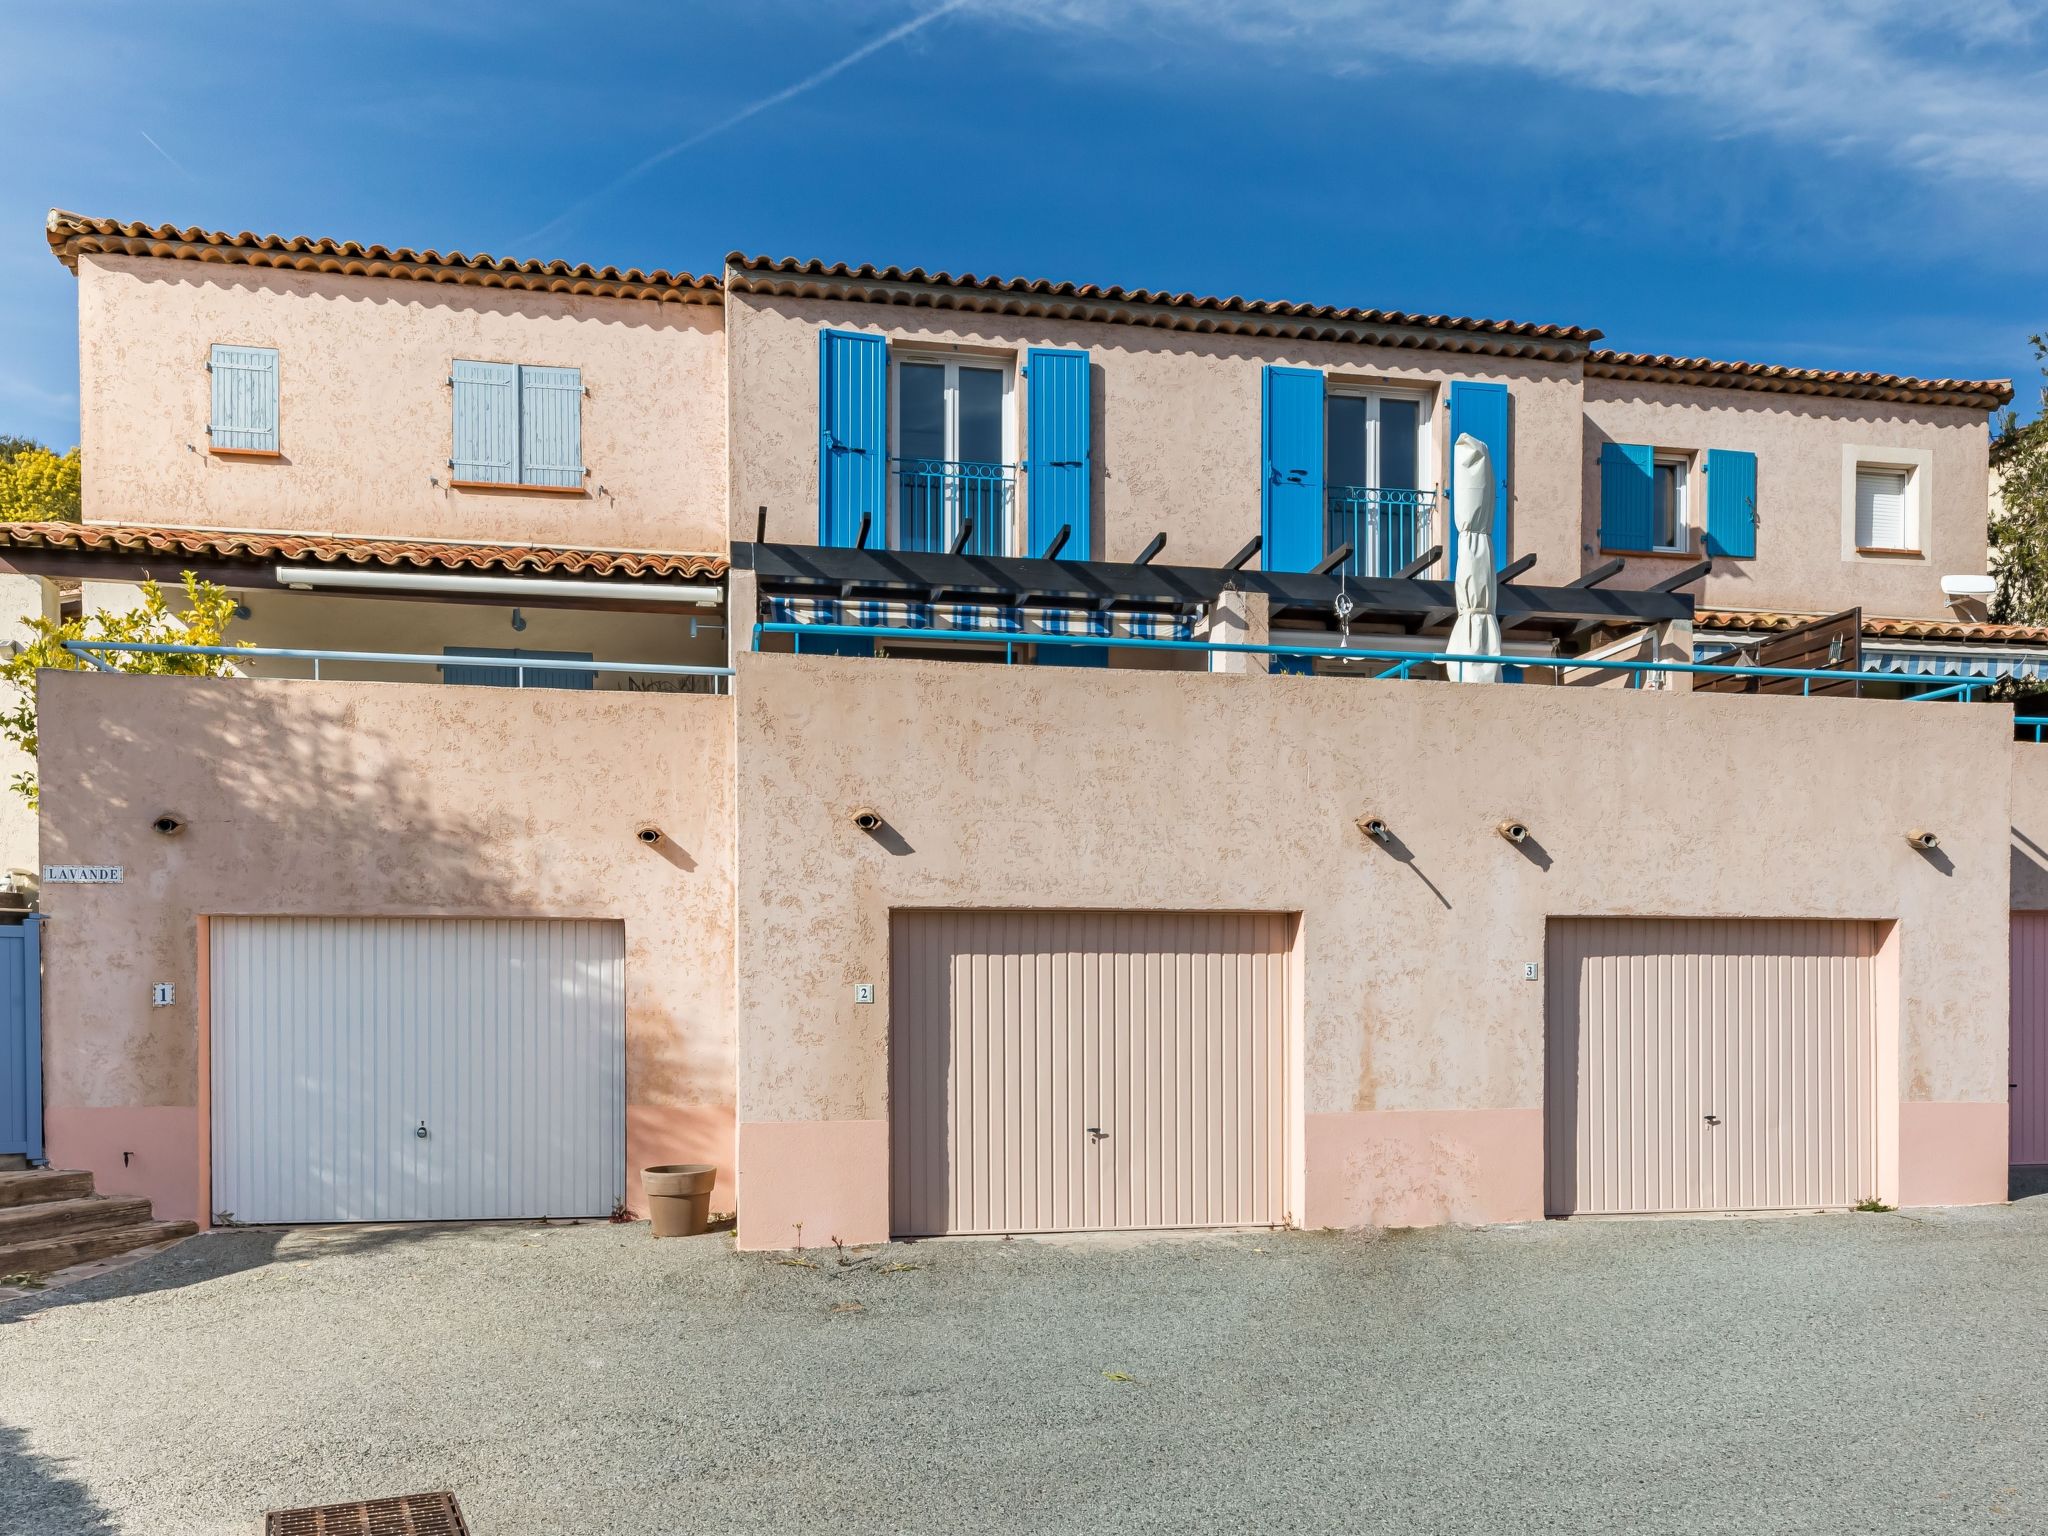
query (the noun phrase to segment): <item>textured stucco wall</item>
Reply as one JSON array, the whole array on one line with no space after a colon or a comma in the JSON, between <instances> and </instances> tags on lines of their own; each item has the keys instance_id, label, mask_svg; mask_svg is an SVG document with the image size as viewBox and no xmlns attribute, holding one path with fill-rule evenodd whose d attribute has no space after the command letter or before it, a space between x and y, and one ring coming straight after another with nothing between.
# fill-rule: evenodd
<instances>
[{"instance_id":1,"label":"textured stucco wall","mask_svg":"<svg viewBox=\"0 0 2048 1536\"><path fill-rule=\"evenodd\" d=\"M1219 566L1261 529L1261 367L1279 363L1434 391L1434 452L1439 477L1447 451L1447 382L1455 377L1507 383L1511 393L1515 554L1535 550L1546 573L1576 562L1580 400L1576 366L1413 349L1194 335L1130 325L926 311L854 302L733 295L729 307L733 538L752 539L758 507L767 505L770 539L808 543L818 536L818 332L826 327L883 334L894 345L959 351L1021 364L1030 345L1088 348L1093 356L1098 559L1132 559L1159 530L1168 534L1165 563Z\"/></svg>"},{"instance_id":2,"label":"textured stucco wall","mask_svg":"<svg viewBox=\"0 0 2048 1536\"><path fill-rule=\"evenodd\" d=\"M2020 741L2012 746L2012 787L2011 906L2013 910L2048 911L2048 744Z\"/></svg>"},{"instance_id":3,"label":"textured stucco wall","mask_svg":"<svg viewBox=\"0 0 2048 1536\"><path fill-rule=\"evenodd\" d=\"M104 1173L103 1189L138 1179L159 1202L181 1193L189 1210L196 1167L122 1171L117 1136L140 1125L136 1110L192 1109L197 1103L197 918L246 914L608 917L625 921L628 1006L629 1203L639 1205L638 1166L711 1149L730 1170L734 1055L731 994L732 711L730 698L529 691L376 683L181 679L54 673L43 678L44 862L123 864L120 885L47 888L45 1055L53 1162ZM187 822L175 838L154 833L149 822L167 810ZM667 832L667 845L648 849L633 834L649 821ZM151 1008L154 981L176 985L176 1006Z\"/></svg>"},{"instance_id":4,"label":"textured stucco wall","mask_svg":"<svg viewBox=\"0 0 2048 1536\"><path fill-rule=\"evenodd\" d=\"M1759 528L1755 560L1721 560L1710 576L1690 589L1703 605L1833 612L1860 604L1870 615L1953 617L1938 584L1944 574L1984 574L1987 556L1988 437L1985 412L1952 407L1918 406L1592 378L1585 382L1582 540L1589 565L1598 558L1601 445L1611 441L1694 454L1694 527L1704 526L1704 480L1697 472L1708 449L1743 449L1757 454ZM1920 556L1860 556L1845 548L1844 448L1930 454ZM1649 585L1677 568L1666 560L1637 557L1612 586Z\"/></svg>"},{"instance_id":5,"label":"textured stucco wall","mask_svg":"<svg viewBox=\"0 0 2048 1536\"><path fill-rule=\"evenodd\" d=\"M725 548L724 336L721 307L491 290L416 281L259 270L144 258L88 255L78 265L81 401L86 520L713 551ZM459 358L581 367L587 391L581 423L588 495L448 490L451 423L450 363ZM209 347L217 341L279 348L282 460L250 460L208 455Z\"/></svg>"},{"instance_id":6,"label":"textured stucco wall","mask_svg":"<svg viewBox=\"0 0 2048 1536\"><path fill-rule=\"evenodd\" d=\"M1977 1104L2001 1125L2005 1095L2008 752L2003 714L1891 703L1199 675L1084 673L747 654L739 678L738 968L743 1241L747 1241L749 1127L830 1122L857 1130L886 1120L889 909L925 905L1272 909L1303 913L1305 1104L1313 1143L1319 1116L1488 1111L1481 1129L1540 1149L1544 987L1522 979L1521 965L1543 957L1546 916L1588 914L1896 919L1901 940L1898 1077L1903 1101ZM1368 844L1353 823L1367 812L1387 819L1401 848ZM1908 826L1939 828L1944 851L1931 861L1905 843ZM892 828L886 843L850 825L857 805L879 809ZM1504 817L1525 820L1536 844L1519 852L1492 831ZM1541 1198L1539 1170L1513 1198L1478 1202L1490 1214ZM877 984L874 1006L853 1001L859 981Z\"/></svg>"}]
</instances>

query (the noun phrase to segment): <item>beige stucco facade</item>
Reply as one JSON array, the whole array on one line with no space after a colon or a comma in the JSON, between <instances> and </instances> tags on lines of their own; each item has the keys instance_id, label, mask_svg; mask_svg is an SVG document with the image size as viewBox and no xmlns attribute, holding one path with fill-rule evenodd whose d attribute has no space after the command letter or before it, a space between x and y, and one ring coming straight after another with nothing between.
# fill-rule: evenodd
<instances>
[{"instance_id":1,"label":"beige stucco facade","mask_svg":"<svg viewBox=\"0 0 2048 1536\"><path fill-rule=\"evenodd\" d=\"M86 461L86 521L302 531L629 549L716 551L725 545L724 312L718 304L681 304L102 255L78 261L81 439ZM570 366L583 370L583 492L450 489L451 364L456 359ZM208 360L213 343L274 347L279 351L280 458L252 458L211 454Z\"/></svg>"},{"instance_id":2,"label":"beige stucco facade","mask_svg":"<svg viewBox=\"0 0 2048 1536\"><path fill-rule=\"evenodd\" d=\"M855 1241L886 1236L888 977L890 911L911 906L1260 910L1301 914L1304 1156L1294 1217L1311 1225L1540 1218L1545 993L1521 969L1544 956L1547 918L1588 914L1876 919L1896 933L1897 993L1886 1025L1898 1082L1894 1197L1924 1202L2003 1198L2009 728L2002 712L1878 702L1176 674L1076 673L748 654L738 675L738 958L742 1244L781 1247L795 1225ZM829 1191L813 1189L802 1172L822 1144L838 1167ZM1943 851L1932 860L1907 845L1908 827L1938 827ZM1506 817L1526 822L1534 841L1518 850L1494 833ZM1398 845L1369 843L1354 823L1381 816ZM886 841L852 826L859 806L887 819ZM1815 764L1861 764L1852 784ZM878 987L874 1005L854 1001L859 983ZM867 1195L834 1205L842 1184Z\"/></svg>"},{"instance_id":3,"label":"beige stucco facade","mask_svg":"<svg viewBox=\"0 0 2048 1536\"><path fill-rule=\"evenodd\" d=\"M719 1198L730 1206L732 1157L732 722L730 698L547 692L405 684L102 676L46 673L43 686L44 862L122 865L121 884L46 888L45 1060L48 1150L54 1166L92 1168L103 1191L149 1194L161 1217L207 1217L200 1193L200 919L224 915L585 917L622 920L626 934L628 1167L703 1160L727 1170ZM175 1005L152 1007L154 983L173 983ZM167 811L185 824L170 837L150 825ZM658 848L635 840L646 824L666 834Z\"/></svg>"},{"instance_id":4,"label":"beige stucco facade","mask_svg":"<svg viewBox=\"0 0 2048 1536\"><path fill-rule=\"evenodd\" d=\"M1939 584L1943 575L1984 575L1988 553L1985 502L1989 441L1984 411L1958 407L1773 394L1691 385L1641 383L1596 377L1585 380L1581 543L1588 565L1600 559L1600 454L1606 442L1638 444L1687 457L1692 471L1693 552L1673 560L1635 554L1612 586L1646 586L1698 557L1698 530L1704 526L1705 488L1699 472L1712 448L1748 451L1757 456L1757 553L1754 559L1719 559L1707 578L1690 588L1702 607L1770 609L1829 614L1860 605L1871 616L1955 618ZM1874 555L1856 551L1850 491L1857 463L1911 468L1917 522L1914 553Z\"/></svg>"},{"instance_id":5,"label":"beige stucco facade","mask_svg":"<svg viewBox=\"0 0 2048 1536\"><path fill-rule=\"evenodd\" d=\"M1463 355L1426 349L1206 335L1100 322L1053 320L735 293L729 296L732 539L751 539L764 505L770 540L814 543L818 536L819 332L832 328L884 335L893 349L994 360L1019 370L1030 346L1087 349L1091 355L1097 559L1130 560L1160 531L1167 534L1163 563L1220 566L1261 530L1262 368L1272 363L1326 370L1333 388L1375 383L1425 392L1432 426L1424 474L1441 487L1448 439L1448 384L1452 379L1503 382L1511 392L1513 553L1537 552L1542 572L1560 571L1574 558L1580 470L1576 441L1580 409L1577 364ZM1026 425L1020 404L1016 413L1020 457Z\"/></svg>"}]
</instances>

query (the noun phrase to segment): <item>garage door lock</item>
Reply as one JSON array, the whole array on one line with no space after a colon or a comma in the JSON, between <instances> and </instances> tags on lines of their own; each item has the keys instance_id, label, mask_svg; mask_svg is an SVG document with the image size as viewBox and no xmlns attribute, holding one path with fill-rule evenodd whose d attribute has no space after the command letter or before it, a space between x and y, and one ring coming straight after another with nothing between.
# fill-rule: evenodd
<instances>
[{"instance_id":1,"label":"garage door lock","mask_svg":"<svg viewBox=\"0 0 2048 1536\"><path fill-rule=\"evenodd\" d=\"M1718 1115L1710 1113L1704 1116L1705 1123L1711 1126L1718 1126L1722 1122Z\"/></svg>"},{"instance_id":2,"label":"garage door lock","mask_svg":"<svg viewBox=\"0 0 2048 1536\"><path fill-rule=\"evenodd\" d=\"M415 1134L416 1138L422 1139L426 1139L429 1134L427 1127L423 1120L418 1124Z\"/></svg>"},{"instance_id":3,"label":"garage door lock","mask_svg":"<svg viewBox=\"0 0 2048 1536\"><path fill-rule=\"evenodd\" d=\"M1106 1139L1109 1133L1099 1128L1091 1127L1087 1129L1087 1133L1095 1143L1099 1143L1101 1140Z\"/></svg>"}]
</instances>

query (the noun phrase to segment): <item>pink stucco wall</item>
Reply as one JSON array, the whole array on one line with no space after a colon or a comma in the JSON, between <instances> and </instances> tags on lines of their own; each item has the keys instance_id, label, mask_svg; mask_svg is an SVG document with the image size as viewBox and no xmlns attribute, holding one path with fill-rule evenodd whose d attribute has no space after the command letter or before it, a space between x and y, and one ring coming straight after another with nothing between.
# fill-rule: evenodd
<instances>
[{"instance_id":1,"label":"pink stucco wall","mask_svg":"<svg viewBox=\"0 0 2048 1536\"><path fill-rule=\"evenodd\" d=\"M1984 411L1592 378L1586 381L1581 542L1592 562L1600 538L1600 450L1604 442L1633 443L1693 456L1694 523L1703 521L1705 491L1698 470L1710 448L1746 450L1757 454L1757 557L1752 560L1723 560L1693 591L1703 607L1742 607L1826 613L1860 605L1873 616L1954 617L1938 585L1945 574L1984 574L1987 556L1988 435ZM1853 552L1853 527L1844 516L1844 448L1868 450L1868 462L1883 463L1900 454L1926 455L1925 526L1917 556L1865 556ZM1613 586L1648 585L1676 569L1673 562L1638 556Z\"/></svg>"},{"instance_id":2,"label":"pink stucco wall","mask_svg":"<svg viewBox=\"0 0 2048 1536\"><path fill-rule=\"evenodd\" d=\"M1536 550L1547 573L1576 558L1580 404L1577 365L1350 344L1199 335L1102 322L1043 320L860 303L733 294L728 303L733 538L752 538L758 506L767 506L770 539L815 542L818 499L818 332L829 327L884 334L893 346L933 349L1021 365L1026 348L1039 345L1090 349L1094 371L1098 525L1095 558L1128 560L1162 529L1168 535L1164 563L1219 566L1260 530L1262 369L1267 363L1301 366L1434 392L1434 459L1447 454L1447 382L1454 378L1506 382L1512 399L1515 553Z\"/></svg>"},{"instance_id":3,"label":"pink stucco wall","mask_svg":"<svg viewBox=\"0 0 2048 1536\"><path fill-rule=\"evenodd\" d=\"M87 463L86 520L718 552L726 545L723 309L718 306L507 291L407 280L300 273L136 257L86 256L78 264L81 430ZM456 358L580 367L587 392L581 417L588 490L574 495L448 489L451 424L450 363ZM279 349L281 459L248 459L208 454L209 352L216 341Z\"/></svg>"},{"instance_id":4,"label":"pink stucco wall","mask_svg":"<svg viewBox=\"0 0 2048 1536\"><path fill-rule=\"evenodd\" d=\"M122 884L46 888L45 1063L52 1163L91 1168L103 1188L149 1193L165 1215L200 1215L199 918L235 914L537 916L622 919L626 931L628 1204L640 1206L639 1168L654 1162L710 1161L723 1170L714 1208L732 1207L734 1051L731 978L732 700L722 697L453 688L431 685L44 674L42 715L43 861L122 864ZM186 823L174 838L155 833L149 823L167 811ZM174 983L176 1006L150 1006L155 981ZM665 844L647 848L633 834L648 822L664 829Z\"/></svg>"},{"instance_id":5,"label":"pink stucco wall","mask_svg":"<svg viewBox=\"0 0 2048 1536\"><path fill-rule=\"evenodd\" d=\"M1545 991L1520 969L1544 956L1546 919L1564 915L1762 916L1886 920L1898 936L1897 989L1880 1034L1905 1105L1960 1105L1955 1121L2004 1114L2009 761L2003 713L1888 702L1027 669L746 654L738 678L737 982L741 1135L787 1141L789 1124L813 1124L867 1169L860 1201L833 1202L847 1171L803 1188L800 1158L765 1158L740 1186L742 1244L783 1246L790 1212L851 1242L885 1235L873 1193L887 1172L887 1142L855 1130L887 1121L890 910L905 906L1228 908L1302 913L1306 1221L1404 1223L1540 1216ZM1984 1136L1928 1139L1931 1110L1896 1131L1898 1188L1969 1195L2002 1177L2004 1151ZM1400 849L1368 844L1353 823L1368 812L1389 822ZM856 806L880 810L894 834L885 844L851 826ZM1905 843L1909 826L1936 826L1944 856L1930 861ZM1531 827L1534 851L1514 849L1492 830L1505 817ZM876 984L875 1005L855 1003L856 982Z\"/></svg>"}]
</instances>

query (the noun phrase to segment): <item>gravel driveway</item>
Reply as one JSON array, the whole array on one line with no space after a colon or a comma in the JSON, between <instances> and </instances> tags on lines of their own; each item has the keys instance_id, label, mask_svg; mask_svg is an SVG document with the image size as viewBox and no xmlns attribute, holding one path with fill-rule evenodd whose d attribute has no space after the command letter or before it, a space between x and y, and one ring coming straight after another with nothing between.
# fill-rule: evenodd
<instances>
[{"instance_id":1,"label":"gravel driveway","mask_svg":"<svg viewBox=\"0 0 2048 1536\"><path fill-rule=\"evenodd\" d=\"M698 1531L1686 1531L2048 1529L2048 1197L2008 1209L1779 1219L1586 1223L1353 1235L1301 1233L1053 1242L935 1242L792 1262L732 1252L728 1236L653 1244L644 1225L244 1231L202 1237L122 1272L0 1306L0 1530L13 1533L240 1533L263 1508L453 1487L478 1536Z\"/></svg>"}]
</instances>

